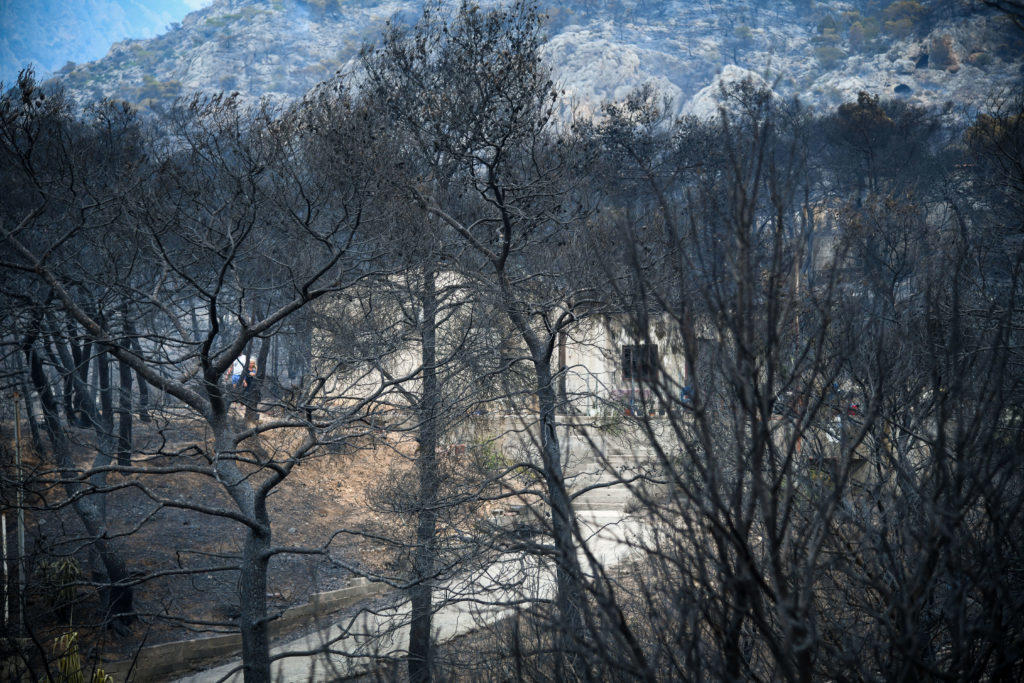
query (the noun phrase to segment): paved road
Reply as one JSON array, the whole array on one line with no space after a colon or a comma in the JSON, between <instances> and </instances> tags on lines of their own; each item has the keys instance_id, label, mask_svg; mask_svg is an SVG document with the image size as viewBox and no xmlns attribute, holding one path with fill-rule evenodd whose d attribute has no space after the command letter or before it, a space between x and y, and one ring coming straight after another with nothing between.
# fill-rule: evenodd
<instances>
[{"instance_id":1,"label":"paved road","mask_svg":"<svg viewBox=\"0 0 1024 683\"><path fill-rule=\"evenodd\" d=\"M408 602L377 613L362 613L353 620L274 647L273 679L283 681L330 681L371 670L375 657L386 655L399 658L408 648ZM581 534L589 550L606 569L616 565L629 553L629 539L635 539L642 531L640 523L626 514L632 495L624 485L614 483L620 478L635 474L648 455L646 450L630 446L621 441L614 443L602 436L597 446L606 454L599 465L593 457L590 442L578 437L569 437L567 470L572 476L575 490L594 484L613 484L584 493L576 502ZM434 616L433 625L438 641L443 642L499 620L512 613L511 604L551 598L555 587L553 568L534 556L517 553L503 555L485 569L461 576L436 590L435 604L444 605ZM240 660L181 679L180 683L211 683L217 681L241 681Z\"/></svg>"}]
</instances>

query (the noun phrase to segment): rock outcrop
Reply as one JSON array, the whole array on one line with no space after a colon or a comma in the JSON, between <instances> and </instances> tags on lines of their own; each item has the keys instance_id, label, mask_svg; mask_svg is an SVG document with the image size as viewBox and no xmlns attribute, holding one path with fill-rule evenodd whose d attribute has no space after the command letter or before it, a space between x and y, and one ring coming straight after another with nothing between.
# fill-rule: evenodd
<instances>
[{"instance_id":1,"label":"rock outcrop","mask_svg":"<svg viewBox=\"0 0 1024 683\"><path fill-rule=\"evenodd\" d=\"M954 50L954 42L952 37L948 34L933 34L929 42L929 53L930 67L936 69L942 69L950 71L956 71L959 67L959 61Z\"/></svg>"},{"instance_id":2,"label":"rock outcrop","mask_svg":"<svg viewBox=\"0 0 1024 683\"><path fill-rule=\"evenodd\" d=\"M705 120L711 120L717 118L722 110L731 115L736 115L752 104L749 100L763 94L778 100L778 96L772 89L769 83L761 76L751 71L735 65L727 65L717 74L709 85L701 89L683 108L682 114Z\"/></svg>"},{"instance_id":3,"label":"rock outcrop","mask_svg":"<svg viewBox=\"0 0 1024 683\"><path fill-rule=\"evenodd\" d=\"M782 98L796 97L810 107L829 107L854 99L861 90L926 106L941 105L948 101L977 103L1020 80L1024 40L999 14L979 12L940 20L921 34L877 35L869 41L861 23L845 29L823 1L814 5L831 23L797 11L796 4L730 3L727 8L704 2L595 2L566 0L541 4L551 17L543 53L563 94L563 111L586 115L598 113L605 102L620 99L643 84L654 86L670 103L670 113L707 117L718 111L721 83L750 78L767 85ZM398 21L411 22L418 17L423 0L348 0L326 4L299 0L216 0L210 7L193 13L167 33L152 39L117 43L102 60L72 68L57 77L80 102L111 96L153 108L191 91L239 91L243 97L296 98L337 72L354 71L360 46L378 39L386 19L398 15Z\"/></svg>"}]
</instances>

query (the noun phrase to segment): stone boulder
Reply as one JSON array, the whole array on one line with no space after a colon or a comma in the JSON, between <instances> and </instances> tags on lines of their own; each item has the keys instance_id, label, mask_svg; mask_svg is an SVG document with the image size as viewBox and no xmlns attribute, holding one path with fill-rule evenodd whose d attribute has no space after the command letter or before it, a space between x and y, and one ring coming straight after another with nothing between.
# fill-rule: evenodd
<instances>
[{"instance_id":1,"label":"stone boulder","mask_svg":"<svg viewBox=\"0 0 1024 683\"><path fill-rule=\"evenodd\" d=\"M951 71L957 71L960 67L960 62L957 56L955 48L955 42L952 36L947 33L943 34L932 35L928 43L929 67L935 69Z\"/></svg>"},{"instance_id":2,"label":"stone boulder","mask_svg":"<svg viewBox=\"0 0 1024 683\"><path fill-rule=\"evenodd\" d=\"M915 68L915 64L914 60L908 58L904 58L896 61L894 65L894 69L896 73L905 75L914 73Z\"/></svg>"},{"instance_id":3,"label":"stone boulder","mask_svg":"<svg viewBox=\"0 0 1024 683\"><path fill-rule=\"evenodd\" d=\"M766 80L753 71L734 65L726 65L710 84L698 91L684 106L682 110L683 115L695 117L702 120L713 120L717 118L721 109L732 115L738 114L751 104L751 99L765 93L774 100L780 99Z\"/></svg>"},{"instance_id":4,"label":"stone boulder","mask_svg":"<svg viewBox=\"0 0 1024 683\"><path fill-rule=\"evenodd\" d=\"M626 99L632 92L646 85L668 102L670 118L678 115L684 99L682 90L663 73L682 71L680 63L655 49L618 42L613 35L597 29L569 28L549 40L542 52L545 61L552 69L561 94L562 113L589 116L599 115L603 104Z\"/></svg>"}]
</instances>

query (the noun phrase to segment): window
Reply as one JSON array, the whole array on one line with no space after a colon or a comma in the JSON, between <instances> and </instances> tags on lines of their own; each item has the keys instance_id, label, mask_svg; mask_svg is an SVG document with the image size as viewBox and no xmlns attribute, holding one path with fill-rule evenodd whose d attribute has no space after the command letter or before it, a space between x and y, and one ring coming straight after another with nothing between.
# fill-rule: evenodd
<instances>
[{"instance_id":1,"label":"window","mask_svg":"<svg viewBox=\"0 0 1024 683\"><path fill-rule=\"evenodd\" d=\"M622 345L622 361L623 379L632 380L639 382L652 382L657 378L658 360L658 348L656 344L640 344L636 345Z\"/></svg>"}]
</instances>

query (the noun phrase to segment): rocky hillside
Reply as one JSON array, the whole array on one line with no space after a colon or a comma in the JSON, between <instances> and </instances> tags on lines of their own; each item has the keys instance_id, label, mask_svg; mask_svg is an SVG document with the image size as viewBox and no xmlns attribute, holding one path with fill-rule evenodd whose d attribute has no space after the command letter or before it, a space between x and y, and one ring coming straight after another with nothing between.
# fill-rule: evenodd
<instances>
[{"instance_id":1,"label":"rocky hillside","mask_svg":"<svg viewBox=\"0 0 1024 683\"><path fill-rule=\"evenodd\" d=\"M549 15L547 57L566 93L566 105L593 112L604 100L619 98L645 82L671 97L675 111L706 115L714 111L715 78L735 78L753 71L784 96L796 95L810 105L827 106L854 98L859 90L933 106L948 102L979 104L996 91L1020 83L1024 35L1001 15L977 8L970 0L922 3L911 0L892 2L767 2L760 0L715 3L699 0L565 0L556 2L541 3ZM340 70L352 69L360 45L378 38L384 20L397 15L397 21L416 21L422 0L216 0L210 7L192 13L168 32L152 39L117 42L104 59L60 71L57 78L81 101L116 96L150 108L192 91L238 91L250 97L293 98Z\"/></svg>"},{"instance_id":2,"label":"rocky hillside","mask_svg":"<svg viewBox=\"0 0 1024 683\"><path fill-rule=\"evenodd\" d=\"M205 0L57 0L1 0L0 5L0 80L8 84L14 81L20 69L31 63L43 74L50 74L69 62L89 61L105 54L110 47L111 40L125 37L148 38L162 33L172 21L205 4Z\"/></svg>"}]
</instances>

